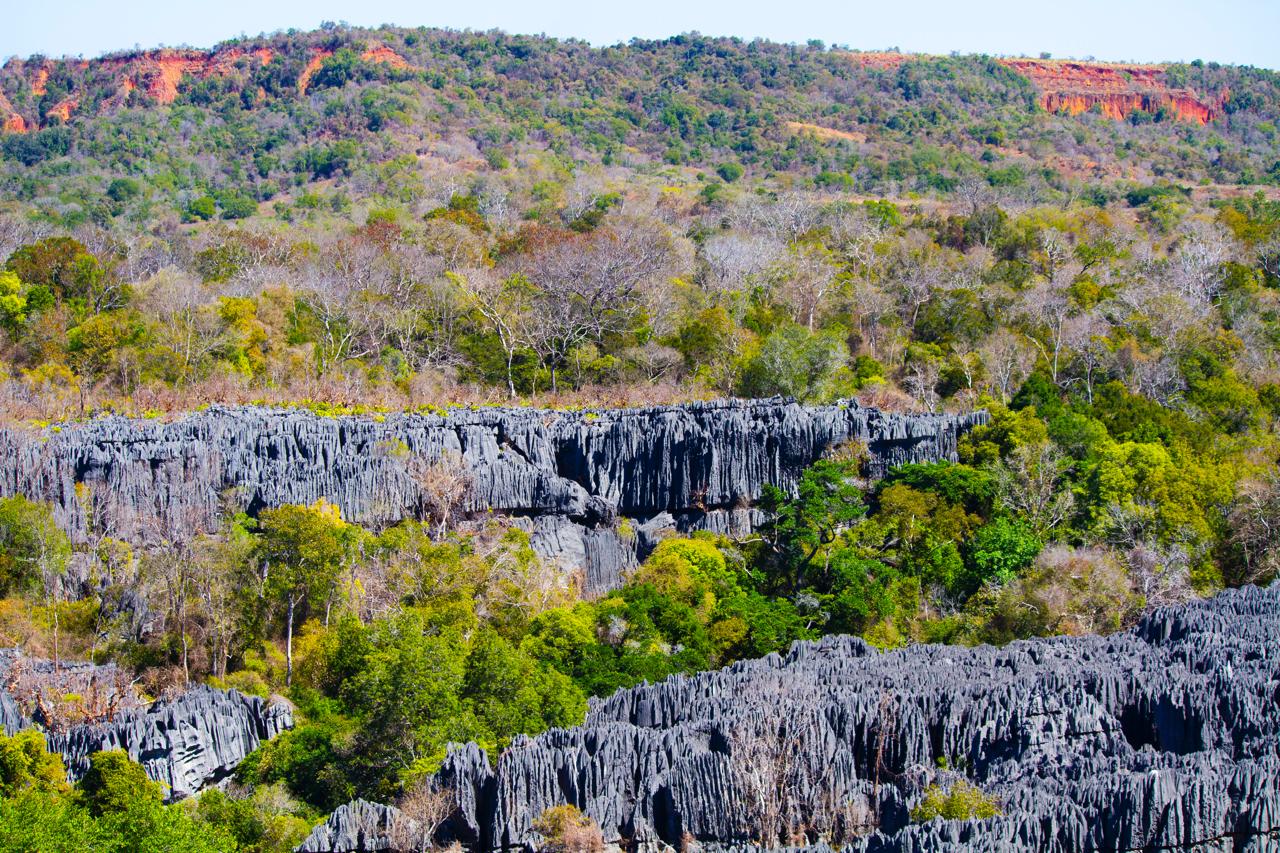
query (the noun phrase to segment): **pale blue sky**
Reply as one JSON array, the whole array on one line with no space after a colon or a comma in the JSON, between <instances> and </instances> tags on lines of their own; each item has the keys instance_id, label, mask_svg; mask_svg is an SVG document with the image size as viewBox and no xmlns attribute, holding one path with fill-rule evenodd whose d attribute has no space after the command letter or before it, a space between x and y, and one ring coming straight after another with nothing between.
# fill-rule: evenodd
<instances>
[{"instance_id":1,"label":"pale blue sky","mask_svg":"<svg viewBox=\"0 0 1280 853\"><path fill-rule=\"evenodd\" d=\"M511 33L540 33L610 44L636 37L663 37L687 31L798 42L813 38L863 49L898 48L914 52L945 53L950 51L1085 57L1145 61L1203 59L1280 68L1280 0L1107 0L1074 0L1054 3L1005 0L851 0L847 2L720 0L596 0L592 2L522 2L518 0L473 0L469 2L409 2L405 0L165 0L62 0L50 3L3 0L8 9L0 16L0 57L33 54L94 56L111 50L185 44L204 47L233 36L288 28L313 29L323 20L344 20L357 25L399 24L478 29L499 28Z\"/></svg>"}]
</instances>

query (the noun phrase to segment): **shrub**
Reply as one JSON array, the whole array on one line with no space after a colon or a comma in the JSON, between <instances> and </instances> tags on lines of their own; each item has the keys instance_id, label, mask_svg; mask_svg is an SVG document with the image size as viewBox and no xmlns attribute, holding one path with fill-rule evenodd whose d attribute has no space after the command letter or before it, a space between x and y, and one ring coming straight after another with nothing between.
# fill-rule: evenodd
<instances>
[{"instance_id":1,"label":"shrub","mask_svg":"<svg viewBox=\"0 0 1280 853\"><path fill-rule=\"evenodd\" d=\"M716 169L716 174L727 183L731 183L740 179L743 175L745 170L740 164L732 162L721 163Z\"/></svg>"},{"instance_id":2,"label":"shrub","mask_svg":"<svg viewBox=\"0 0 1280 853\"><path fill-rule=\"evenodd\" d=\"M988 819L1003 814L998 801L967 781L959 780L948 791L944 791L941 786L936 784L929 786L921 803L911 810L911 820L918 822L926 822L938 817L948 820Z\"/></svg>"},{"instance_id":3,"label":"shrub","mask_svg":"<svg viewBox=\"0 0 1280 853\"><path fill-rule=\"evenodd\" d=\"M137 803L145 801L160 802L162 797L160 786L148 779L141 765L131 760L123 750L110 750L94 753L90 757L90 767L79 784L81 795L85 804L94 816L127 811Z\"/></svg>"},{"instance_id":4,"label":"shrub","mask_svg":"<svg viewBox=\"0 0 1280 853\"><path fill-rule=\"evenodd\" d=\"M600 829L594 820L583 814L575 806L568 804L547 809L534 821L533 828L546 839L544 849L556 851L560 853L597 853L603 849L603 837Z\"/></svg>"}]
</instances>

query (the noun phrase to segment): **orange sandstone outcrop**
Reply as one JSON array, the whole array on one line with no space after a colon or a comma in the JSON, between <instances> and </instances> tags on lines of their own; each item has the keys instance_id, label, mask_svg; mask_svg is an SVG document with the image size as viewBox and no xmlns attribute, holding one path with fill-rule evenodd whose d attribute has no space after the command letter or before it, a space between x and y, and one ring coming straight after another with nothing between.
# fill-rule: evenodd
<instances>
[{"instance_id":1,"label":"orange sandstone outcrop","mask_svg":"<svg viewBox=\"0 0 1280 853\"><path fill-rule=\"evenodd\" d=\"M46 119L58 119L64 123L70 120L71 115L78 105L78 101L73 97L68 97L46 111Z\"/></svg>"},{"instance_id":2,"label":"orange sandstone outcrop","mask_svg":"<svg viewBox=\"0 0 1280 853\"><path fill-rule=\"evenodd\" d=\"M177 98L179 83L188 75L200 79L218 76L228 76L236 72L243 60L248 60L246 65L264 65L270 62L273 55L271 49L263 48L250 51L236 47L214 52L164 49L113 59L102 60L106 65L117 67L121 80L120 94L125 95L135 90L141 90L160 104L172 103Z\"/></svg>"},{"instance_id":3,"label":"orange sandstone outcrop","mask_svg":"<svg viewBox=\"0 0 1280 853\"><path fill-rule=\"evenodd\" d=\"M406 60L385 45L378 45L363 52L361 57L364 61L387 65L398 70L404 70L412 67Z\"/></svg>"},{"instance_id":4,"label":"orange sandstone outcrop","mask_svg":"<svg viewBox=\"0 0 1280 853\"><path fill-rule=\"evenodd\" d=\"M24 133L27 129L26 121L13 107L4 94L0 91L0 129L4 132Z\"/></svg>"},{"instance_id":5,"label":"orange sandstone outcrop","mask_svg":"<svg viewBox=\"0 0 1280 853\"><path fill-rule=\"evenodd\" d=\"M159 104L169 104L176 100L183 79L189 77L200 79L235 76L270 63L276 54L268 47L255 48L229 47L213 51L182 49L162 49L106 57L94 60L64 60L83 72L94 66L116 82L115 94L101 103L102 110L122 106L133 92L140 91ZM27 63L20 59L13 59L4 69L25 78L34 96L43 96L55 62L46 60L38 64ZM400 69L410 68L409 62L386 45L375 45L362 54L362 59ZM0 94L0 129L11 132L24 132L30 128L29 122ZM67 98L47 111L46 118L67 121L79 105L80 93L72 92ZM311 78L331 51L321 50L315 52L299 79L299 90L304 93Z\"/></svg>"},{"instance_id":6,"label":"orange sandstone outcrop","mask_svg":"<svg viewBox=\"0 0 1280 853\"><path fill-rule=\"evenodd\" d=\"M851 62L858 66L886 70L895 69L910 59L923 58L915 55L892 51L888 52L848 52L844 54Z\"/></svg>"},{"instance_id":7,"label":"orange sandstone outcrop","mask_svg":"<svg viewBox=\"0 0 1280 853\"><path fill-rule=\"evenodd\" d=\"M50 75L50 70L47 63L38 69L32 79L31 87L32 93L38 96L42 96L45 94L47 81Z\"/></svg>"},{"instance_id":8,"label":"orange sandstone outcrop","mask_svg":"<svg viewBox=\"0 0 1280 853\"><path fill-rule=\"evenodd\" d=\"M1171 88L1166 79L1164 65L1117 64L1068 60L1002 59L1001 63L1028 78L1040 92L1040 104L1048 112L1076 115L1098 108L1106 116L1119 120L1138 110L1153 112L1164 107L1178 119L1206 124L1217 116L1220 105L1205 99L1192 90Z\"/></svg>"},{"instance_id":9,"label":"orange sandstone outcrop","mask_svg":"<svg viewBox=\"0 0 1280 853\"><path fill-rule=\"evenodd\" d=\"M399 70L407 69L411 67L407 61L394 51L384 45L377 45L364 51L360 57L363 61L386 65ZM322 49L316 49L312 54L311 58L298 78L298 90L300 94L305 94L312 79L322 66L325 59L332 55L333 51Z\"/></svg>"},{"instance_id":10,"label":"orange sandstone outcrop","mask_svg":"<svg viewBox=\"0 0 1280 853\"><path fill-rule=\"evenodd\" d=\"M319 49L314 51L312 56L308 63L300 74L297 82L298 88L300 94L305 94L312 78L320 69L325 59L332 55L332 51Z\"/></svg>"}]
</instances>

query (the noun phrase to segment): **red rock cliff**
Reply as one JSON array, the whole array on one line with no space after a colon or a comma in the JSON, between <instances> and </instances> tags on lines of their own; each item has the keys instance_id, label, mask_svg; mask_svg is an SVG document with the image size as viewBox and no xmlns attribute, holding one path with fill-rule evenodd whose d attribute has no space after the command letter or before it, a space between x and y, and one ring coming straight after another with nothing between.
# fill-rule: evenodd
<instances>
[{"instance_id":1,"label":"red rock cliff","mask_svg":"<svg viewBox=\"0 0 1280 853\"><path fill-rule=\"evenodd\" d=\"M1206 124L1217 116L1219 105L1188 89L1174 89L1168 85L1163 66L1101 63L1066 60L1004 59L1001 63L1027 77L1040 92L1040 104L1047 111L1076 115L1098 107L1106 116L1119 120L1138 110L1153 112L1163 107L1179 119Z\"/></svg>"},{"instance_id":2,"label":"red rock cliff","mask_svg":"<svg viewBox=\"0 0 1280 853\"><path fill-rule=\"evenodd\" d=\"M117 81L115 94L101 105L105 110L123 105L131 93L140 90L159 104L170 104L177 98L180 82L188 76L198 79L235 76L271 62L274 56L270 48L247 49L231 47L214 51L175 49L163 49L109 57L75 64L82 70L93 67ZM49 110L44 117L23 117L0 93L0 129L12 132L24 132L42 119L69 120L79 105L78 93L74 93ZM25 78L33 95L43 95L53 63L28 64L16 59L6 66L6 71L16 73ZM408 68L409 64L389 47L378 45L361 54L364 60L397 68ZM305 91L306 83L329 51L317 51L299 81L300 90Z\"/></svg>"}]
</instances>

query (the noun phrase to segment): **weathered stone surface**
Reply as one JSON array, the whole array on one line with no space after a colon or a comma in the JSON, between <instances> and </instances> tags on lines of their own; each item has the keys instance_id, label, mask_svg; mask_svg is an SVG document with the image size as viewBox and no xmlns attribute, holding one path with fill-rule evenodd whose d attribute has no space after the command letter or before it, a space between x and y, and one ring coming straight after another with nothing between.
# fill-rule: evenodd
<instances>
[{"instance_id":1,"label":"weathered stone surface","mask_svg":"<svg viewBox=\"0 0 1280 853\"><path fill-rule=\"evenodd\" d=\"M1153 612L1131 631L1111 636L1023 641L1002 649L918 646L882 654L855 638L833 637L719 671L639 687L593 703L584 726L517 740L493 768L474 744L452 752L437 780L457 791L461 806L445 832L483 850L517 847L532 839L531 822L548 807L571 802L600 823L607 843L628 840L676 847L690 837L706 848L742 848L751 842L762 811L744 780L755 756L784 767L793 801L783 809L785 825L802 834L821 822L826 805L864 803L877 826L849 842L849 850L864 853L964 851L1272 850L1280 844L1280 602L1280 585L1225 592L1213 600ZM964 776L1002 802L1003 816L983 821L910 823L909 813L931 781L948 783Z\"/></svg>"},{"instance_id":2,"label":"weathered stone surface","mask_svg":"<svg viewBox=\"0 0 1280 853\"><path fill-rule=\"evenodd\" d=\"M289 704L198 685L177 698L117 712L111 719L101 723L72 725L64 731L47 732L48 750L62 754L70 782L79 780L89 768L89 755L100 750L122 749L143 766L150 778L163 784L168 800L180 800L228 777L238 764L263 742L294 726ZM9 694L0 689L0 721L7 735L39 722L27 718ZM91 663L63 663L59 669L95 669ZM51 666L50 662L27 659L26 665L34 669ZM7 649L0 657L0 670L14 658L14 654ZM104 680L109 681L110 666L96 669L104 670Z\"/></svg>"},{"instance_id":3,"label":"weathered stone surface","mask_svg":"<svg viewBox=\"0 0 1280 853\"><path fill-rule=\"evenodd\" d=\"M299 853L320 853L325 850L334 853L360 853L392 849L395 825L404 819L394 807L357 799L338 808L321 824L314 828L306 840L295 850Z\"/></svg>"},{"instance_id":4,"label":"weathered stone surface","mask_svg":"<svg viewBox=\"0 0 1280 853\"><path fill-rule=\"evenodd\" d=\"M423 513L425 496L411 465L459 458L474 483L465 509L477 517L490 512L513 517L529 529L538 552L584 574L588 591L608 590L651 544L652 537L619 533L620 517L646 530L655 518L681 531L706 528L739 533L752 523L750 508L766 483L792 487L803 470L831 446L852 440L867 444L875 474L902 462L955 458L957 436L987 416L895 416L853 404L810 407L775 398L758 401L720 401L659 408L573 412L496 408L456 409L443 414L404 414L375 417L321 417L303 410L215 407L169 423L109 417L35 434L0 429L0 495L19 494L53 503L59 522L75 537L83 537L86 514L76 485L89 487L95 521L115 535L145 541L158 530L189 531L212 523L227 496L251 510L324 498L340 505L347 519L373 527Z\"/></svg>"},{"instance_id":5,"label":"weathered stone surface","mask_svg":"<svg viewBox=\"0 0 1280 853\"><path fill-rule=\"evenodd\" d=\"M120 712L109 723L75 726L64 732L48 736L49 749L62 753L71 780L77 780L89 769L89 755L101 750L122 749L143 766L150 778L164 784L168 800L183 799L228 777L238 764L263 742L293 726L292 709L284 702L269 702L261 698L199 685L173 700L153 703L147 708Z\"/></svg>"}]
</instances>

